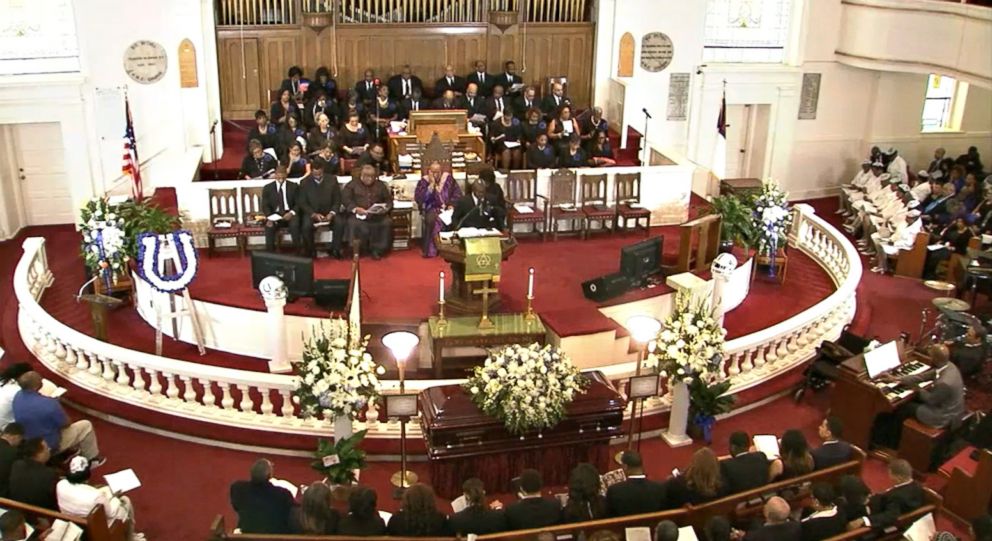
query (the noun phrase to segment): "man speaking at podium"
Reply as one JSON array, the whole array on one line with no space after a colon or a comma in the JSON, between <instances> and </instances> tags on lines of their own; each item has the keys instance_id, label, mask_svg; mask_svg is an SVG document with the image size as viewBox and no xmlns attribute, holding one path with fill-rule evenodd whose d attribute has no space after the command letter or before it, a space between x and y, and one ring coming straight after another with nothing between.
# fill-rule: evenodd
<instances>
[{"instance_id":1,"label":"man speaking at podium","mask_svg":"<svg viewBox=\"0 0 992 541\"><path fill-rule=\"evenodd\" d=\"M478 179L472 184L470 193L459 199L454 208L452 218L452 230L457 231L462 228L469 227L481 229L496 229L503 232L505 225L506 211L487 195L487 187L484 181Z\"/></svg>"}]
</instances>

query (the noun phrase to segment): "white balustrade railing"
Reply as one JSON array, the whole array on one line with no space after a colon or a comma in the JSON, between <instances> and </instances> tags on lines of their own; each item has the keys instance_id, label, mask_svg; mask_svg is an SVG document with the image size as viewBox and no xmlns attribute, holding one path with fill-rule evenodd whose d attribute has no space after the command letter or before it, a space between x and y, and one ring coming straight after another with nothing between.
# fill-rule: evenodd
<instances>
[{"instance_id":1,"label":"white balustrade railing","mask_svg":"<svg viewBox=\"0 0 992 541\"><path fill-rule=\"evenodd\" d=\"M19 306L18 324L23 341L43 364L79 387L119 401L191 419L244 428L287 433L328 435L332 428L327 420L300 418L290 396L297 382L295 376L222 368L148 354L104 342L70 328L47 313L38 302L53 280L47 261L44 238L28 238L23 243L24 253L14 273L14 287ZM808 360L822 340L836 338L853 317L856 307L856 289L862 274L860 259L851 242L805 205L796 205L789 245L810 256L830 275L837 291L807 310L769 328L726 342L724 370L733 383L730 393L736 393ZM369 428L369 438L397 437L398 423L377 421L374 409L367 422L357 422L357 429ZM613 381L622 382L635 373L635 363L627 362L600 369ZM664 411L670 403L669 394L647 401L645 415ZM456 381L413 380L406 382L407 392ZM387 392L399 386L394 380L382 382ZM407 429L416 437L419 426L412 422Z\"/></svg>"}]
</instances>

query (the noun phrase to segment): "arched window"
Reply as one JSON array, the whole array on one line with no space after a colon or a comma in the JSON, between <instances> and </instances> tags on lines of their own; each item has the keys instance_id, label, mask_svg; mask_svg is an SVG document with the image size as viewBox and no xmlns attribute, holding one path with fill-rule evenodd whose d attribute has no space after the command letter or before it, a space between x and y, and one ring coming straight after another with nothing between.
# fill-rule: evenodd
<instances>
[{"instance_id":1,"label":"arched window","mask_svg":"<svg viewBox=\"0 0 992 541\"><path fill-rule=\"evenodd\" d=\"M79 52L72 4L71 0L0 0L0 75L80 72Z\"/></svg>"},{"instance_id":2,"label":"arched window","mask_svg":"<svg viewBox=\"0 0 992 541\"><path fill-rule=\"evenodd\" d=\"M793 0L707 0L707 9L704 33L704 61L713 62L735 62L780 63L784 61L785 49L789 36Z\"/></svg>"}]
</instances>

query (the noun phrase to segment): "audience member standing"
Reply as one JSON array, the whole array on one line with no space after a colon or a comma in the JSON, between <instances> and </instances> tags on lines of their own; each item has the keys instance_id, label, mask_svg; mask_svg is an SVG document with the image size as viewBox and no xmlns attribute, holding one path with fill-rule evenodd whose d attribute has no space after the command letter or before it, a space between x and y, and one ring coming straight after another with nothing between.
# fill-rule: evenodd
<instances>
[{"instance_id":1,"label":"audience member standing","mask_svg":"<svg viewBox=\"0 0 992 541\"><path fill-rule=\"evenodd\" d=\"M9 485L9 498L24 503L57 511L56 485L59 478L58 471L46 465L51 457L51 452L45 440L40 438L34 438L23 441L21 452L22 458L15 461L11 469Z\"/></svg>"},{"instance_id":2,"label":"audience member standing","mask_svg":"<svg viewBox=\"0 0 992 541\"><path fill-rule=\"evenodd\" d=\"M449 519L449 529L451 534L462 536L470 534L480 535L503 532L508 528L505 514L501 504L497 501L487 507L484 486L481 480L477 478L470 478L463 483L463 494L467 507L451 515Z\"/></svg>"},{"instance_id":3,"label":"audience member standing","mask_svg":"<svg viewBox=\"0 0 992 541\"><path fill-rule=\"evenodd\" d=\"M522 472L520 479L520 499L506 507L506 513L509 529L520 529L539 528L553 525L559 523L561 518L561 508L559 503L555 500L542 497L542 480L541 475L537 470L527 469Z\"/></svg>"},{"instance_id":4,"label":"audience member standing","mask_svg":"<svg viewBox=\"0 0 992 541\"><path fill-rule=\"evenodd\" d=\"M401 509L390 518L387 528L388 535L419 537L444 536L449 535L448 521L446 516L437 510L434 493L430 486L419 483L407 489L403 494Z\"/></svg>"},{"instance_id":5,"label":"audience member standing","mask_svg":"<svg viewBox=\"0 0 992 541\"><path fill-rule=\"evenodd\" d=\"M14 397L13 408L16 421L23 426L25 438L43 437L51 450L58 453L77 447L80 454L90 460L93 468L100 466L107 460L100 455L96 435L90 420L80 420L70 424L68 418L57 399L46 397L39 393L42 387L42 377L34 371L23 374L19 380L21 391Z\"/></svg>"},{"instance_id":6,"label":"audience member standing","mask_svg":"<svg viewBox=\"0 0 992 541\"><path fill-rule=\"evenodd\" d=\"M250 468L250 480L235 481L230 488L230 499L232 506L238 515L238 528L245 533L280 534L289 533L288 521L290 511L294 503L293 497L287 489L273 485L271 481L273 474L273 464L265 459L259 459Z\"/></svg>"},{"instance_id":7,"label":"audience member standing","mask_svg":"<svg viewBox=\"0 0 992 541\"><path fill-rule=\"evenodd\" d=\"M668 508L664 484L646 478L641 457L636 451L625 451L621 456L621 464L626 476L626 480L611 486L607 489L606 500L608 515L614 517L654 512Z\"/></svg>"}]
</instances>

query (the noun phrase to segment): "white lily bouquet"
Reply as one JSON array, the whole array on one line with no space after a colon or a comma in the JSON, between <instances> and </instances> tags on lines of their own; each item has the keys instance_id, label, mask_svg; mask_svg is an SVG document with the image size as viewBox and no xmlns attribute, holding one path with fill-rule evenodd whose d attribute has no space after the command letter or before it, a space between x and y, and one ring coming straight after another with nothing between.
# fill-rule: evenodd
<instances>
[{"instance_id":1,"label":"white lily bouquet","mask_svg":"<svg viewBox=\"0 0 992 541\"><path fill-rule=\"evenodd\" d=\"M787 195L773 180L769 179L763 182L761 192L754 198L753 224L758 237L758 252L767 252L769 257L773 257L777 252L779 246L784 246L792 220L792 216L787 199Z\"/></svg>"},{"instance_id":2,"label":"white lily bouquet","mask_svg":"<svg viewBox=\"0 0 992 541\"><path fill-rule=\"evenodd\" d=\"M125 273L129 258L125 249L126 236L124 219L119 213L117 208L102 198L93 198L86 203L80 211L80 232L83 238L82 252L85 263L90 270L96 274L100 274L110 289L110 281Z\"/></svg>"},{"instance_id":3,"label":"white lily bouquet","mask_svg":"<svg viewBox=\"0 0 992 541\"><path fill-rule=\"evenodd\" d=\"M301 413L306 417L318 417L329 418L346 416L354 420L366 405L378 398L380 394L379 378L385 371L383 367L375 363L371 355L367 351L368 335L349 346L347 324L334 324L329 331L323 324L314 328L311 338L305 342L302 361L298 367L299 383L293 393L294 399L300 406Z\"/></svg>"},{"instance_id":4,"label":"white lily bouquet","mask_svg":"<svg viewBox=\"0 0 992 541\"><path fill-rule=\"evenodd\" d=\"M568 406L589 383L563 352L550 345L526 345L512 345L491 351L483 366L476 367L472 375L464 385L472 400L484 413L501 421L510 433L519 434L553 427L564 417Z\"/></svg>"},{"instance_id":5,"label":"white lily bouquet","mask_svg":"<svg viewBox=\"0 0 992 541\"><path fill-rule=\"evenodd\" d=\"M665 321L644 362L645 367L653 369L663 377L667 377L670 385L678 382L691 383L695 379L703 379L708 383L723 376L720 370L726 330L720 326L708 308L705 299L694 303L692 293L680 292L676 294L674 309Z\"/></svg>"}]
</instances>

